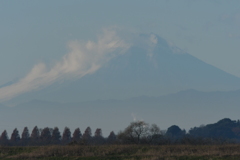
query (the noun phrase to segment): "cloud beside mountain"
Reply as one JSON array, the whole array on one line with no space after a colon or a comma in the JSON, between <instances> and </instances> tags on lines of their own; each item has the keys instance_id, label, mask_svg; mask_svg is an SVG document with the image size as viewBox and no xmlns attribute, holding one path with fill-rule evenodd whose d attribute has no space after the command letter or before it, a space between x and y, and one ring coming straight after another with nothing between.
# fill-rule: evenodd
<instances>
[{"instance_id":1,"label":"cloud beside mountain","mask_svg":"<svg viewBox=\"0 0 240 160\"><path fill-rule=\"evenodd\" d=\"M76 78L80 78L88 74L94 73L113 57L123 53L127 49L129 48L129 44L125 43L122 39L120 39L115 31L111 29L104 29L102 35L99 36L97 42L90 41L83 43L76 41L71 41L68 45L70 52L63 56L61 60L53 65L53 67L48 68L46 64L40 63L34 66L28 74L17 82L8 86L0 87L0 101L8 100L14 97L24 93L43 88L59 80L62 80Z\"/></svg>"}]
</instances>

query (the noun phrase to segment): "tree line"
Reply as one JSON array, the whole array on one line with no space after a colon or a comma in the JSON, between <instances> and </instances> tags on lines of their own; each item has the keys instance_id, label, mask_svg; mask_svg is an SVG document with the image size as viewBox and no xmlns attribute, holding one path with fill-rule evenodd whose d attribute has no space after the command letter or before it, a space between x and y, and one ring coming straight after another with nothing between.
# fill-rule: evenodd
<instances>
[{"instance_id":1,"label":"tree line","mask_svg":"<svg viewBox=\"0 0 240 160\"><path fill-rule=\"evenodd\" d=\"M84 145L91 144L100 144L111 143L115 141L116 140L116 136L114 132L112 131L106 139L102 135L102 130L99 128L97 128L94 134L95 135L92 135L92 131L90 127L87 127L83 134L81 133L80 128L76 128L72 135L69 128L65 126L63 133L61 134L58 127L52 128L47 127L42 129L40 129L36 126L35 126L30 134L28 127L24 127L21 137L17 128L14 129L10 137L11 138L9 138L6 130L3 131L0 137L0 145L5 146L26 146L47 145L57 145L76 144L80 144Z\"/></svg>"},{"instance_id":2,"label":"tree line","mask_svg":"<svg viewBox=\"0 0 240 160\"><path fill-rule=\"evenodd\" d=\"M212 144L235 143L240 143L240 121L232 121L229 117L221 120L214 124L202 125L198 127L191 128L188 133L183 129L175 125L170 126L166 131L162 131L155 123L151 125L143 121L139 121L133 122L123 130L115 134L112 130L108 137L103 137L101 128L97 128L93 135L90 127L86 128L83 134L81 132L79 128L76 128L72 134L68 127L65 127L63 133L61 134L58 127L52 128L45 127L47 128L39 129L36 125L30 134L27 127L24 128L22 133L20 137L19 131L15 128L12 133L10 138L9 138L6 130L3 131L0 137L0 145L16 146L18 145L23 146L46 145L64 145L68 144L89 145L117 144L149 144L153 145L176 144Z\"/></svg>"},{"instance_id":3,"label":"tree line","mask_svg":"<svg viewBox=\"0 0 240 160\"><path fill-rule=\"evenodd\" d=\"M240 120L235 121L228 118L225 118L213 124L201 125L198 127L191 128L188 132L176 125L172 125L165 131L160 130L160 129L156 124L150 125L142 121L133 122L124 130L119 132L117 136L118 142L124 144L150 144L154 145L177 144L205 145L214 144L240 143Z\"/></svg>"}]
</instances>

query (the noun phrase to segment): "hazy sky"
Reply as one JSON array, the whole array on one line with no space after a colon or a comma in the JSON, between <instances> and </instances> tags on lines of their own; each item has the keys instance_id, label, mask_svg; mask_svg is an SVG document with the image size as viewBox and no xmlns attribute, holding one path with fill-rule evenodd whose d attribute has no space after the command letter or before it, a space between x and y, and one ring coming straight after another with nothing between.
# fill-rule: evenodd
<instances>
[{"instance_id":1,"label":"hazy sky","mask_svg":"<svg viewBox=\"0 0 240 160\"><path fill-rule=\"evenodd\" d=\"M52 1L44 0L12 0L10 1L0 1L0 17L1 21L0 28L0 72L1 74L0 85L12 80L25 77L36 64L43 63L51 66L60 60L65 55L69 52L68 44L74 40L80 41L96 40L97 35L104 29L114 26L133 33L154 33L159 35L171 43L204 61L232 74L240 77L240 66L239 62L240 56L240 8L240 1L236 0L227 1L225 0L184 0L123 0L119 1L107 0L50 0Z\"/></svg>"}]
</instances>

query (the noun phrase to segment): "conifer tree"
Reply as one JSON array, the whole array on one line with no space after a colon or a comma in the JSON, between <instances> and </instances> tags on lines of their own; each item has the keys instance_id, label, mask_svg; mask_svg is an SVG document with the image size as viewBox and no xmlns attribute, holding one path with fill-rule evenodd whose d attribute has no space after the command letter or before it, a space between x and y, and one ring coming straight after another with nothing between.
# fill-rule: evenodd
<instances>
[{"instance_id":1,"label":"conifer tree","mask_svg":"<svg viewBox=\"0 0 240 160\"><path fill-rule=\"evenodd\" d=\"M27 127L25 127L22 133L22 137L20 137L24 140L28 140L30 138L29 131Z\"/></svg>"},{"instance_id":2,"label":"conifer tree","mask_svg":"<svg viewBox=\"0 0 240 160\"><path fill-rule=\"evenodd\" d=\"M75 130L73 134L72 140L76 142L80 141L80 140L82 136L82 134L79 128L75 129Z\"/></svg>"},{"instance_id":3,"label":"conifer tree","mask_svg":"<svg viewBox=\"0 0 240 160\"><path fill-rule=\"evenodd\" d=\"M32 131L31 135L30 139L31 137L31 144L35 145L39 143L39 141L40 135L39 130L37 126L35 126Z\"/></svg>"},{"instance_id":4,"label":"conifer tree","mask_svg":"<svg viewBox=\"0 0 240 160\"><path fill-rule=\"evenodd\" d=\"M0 144L3 145L8 145L9 143L8 135L6 130L4 130L1 135L0 140Z\"/></svg>"},{"instance_id":5,"label":"conifer tree","mask_svg":"<svg viewBox=\"0 0 240 160\"><path fill-rule=\"evenodd\" d=\"M12 145L17 145L18 141L19 143L20 138L19 133L16 127L13 131L13 132L10 139Z\"/></svg>"},{"instance_id":6,"label":"conifer tree","mask_svg":"<svg viewBox=\"0 0 240 160\"><path fill-rule=\"evenodd\" d=\"M91 128L89 127L87 127L82 137L82 142L83 144L87 144L91 143L92 139L92 135Z\"/></svg>"},{"instance_id":7,"label":"conifer tree","mask_svg":"<svg viewBox=\"0 0 240 160\"><path fill-rule=\"evenodd\" d=\"M58 127L55 127L53 130L52 135L52 139L51 140L53 144L59 144L61 140L61 135L59 131Z\"/></svg>"},{"instance_id":8,"label":"conifer tree","mask_svg":"<svg viewBox=\"0 0 240 160\"><path fill-rule=\"evenodd\" d=\"M107 139L107 142L111 144L115 143L117 138L114 132L112 131L111 131Z\"/></svg>"},{"instance_id":9,"label":"conifer tree","mask_svg":"<svg viewBox=\"0 0 240 160\"><path fill-rule=\"evenodd\" d=\"M92 133L91 128L89 127L87 127L82 137L84 138L82 139L91 139Z\"/></svg>"},{"instance_id":10,"label":"conifer tree","mask_svg":"<svg viewBox=\"0 0 240 160\"><path fill-rule=\"evenodd\" d=\"M29 131L27 127L26 126L23 130L21 137L21 144L23 145L27 145L29 142L30 138Z\"/></svg>"},{"instance_id":11,"label":"conifer tree","mask_svg":"<svg viewBox=\"0 0 240 160\"><path fill-rule=\"evenodd\" d=\"M95 132L95 137L102 137L102 130L99 128L97 128Z\"/></svg>"},{"instance_id":12,"label":"conifer tree","mask_svg":"<svg viewBox=\"0 0 240 160\"><path fill-rule=\"evenodd\" d=\"M102 130L99 128L97 128L95 132L94 139L93 137L93 142L96 144L104 144L105 140L102 135Z\"/></svg>"},{"instance_id":13,"label":"conifer tree","mask_svg":"<svg viewBox=\"0 0 240 160\"><path fill-rule=\"evenodd\" d=\"M51 140L51 133L49 128L47 127L43 129L41 133L40 139L42 144L50 144Z\"/></svg>"},{"instance_id":14,"label":"conifer tree","mask_svg":"<svg viewBox=\"0 0 240 160\"><path fill-rule=\"evenodd\" d=\"M71 142L71 132L69 128L67 127L65 127L62 137L62 142L63 144L67 144Z\"/></svg>"}]
</instances>

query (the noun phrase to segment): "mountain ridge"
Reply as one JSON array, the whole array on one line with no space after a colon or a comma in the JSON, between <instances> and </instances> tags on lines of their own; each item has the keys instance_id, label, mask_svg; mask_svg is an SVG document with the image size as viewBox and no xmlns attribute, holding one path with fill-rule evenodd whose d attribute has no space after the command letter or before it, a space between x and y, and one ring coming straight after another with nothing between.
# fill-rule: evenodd
<instances>
[{"instance_id":1,"label":"mountain ridge","mask_svg":"<svg viewBox=\"0 0 240 160\"><path fill-rule=\"evenodd\" d=\"M216 91L208 92L200 91L193 89L187 89L189 90L185 90L174 93L169 94L160 96L146 96L146 95L124 99L110 99L106 100L100 99L92 101L88 101L69 103L67 102L65 103L53 101L39 100L37 99L31 100L27 102L22 103L15 106L12 108L17 108L20 106L30 106L34 104L39 105L37 104L44 105L58 105L62 106L75 105L81 107L79 106L92 103L95 104L105 104L109 103L112 104L116 103L146 102L146 103L151 102L156 102L158 103L162 101L168 101L177 102L181 100L183 101L181 102L189 102L191 100L199 100L208 102L211 101L217 101L221 102L222 101L226 101L227 98L228 100L233 102L238 101L240 105L240 88L239 90L231 91Z\"/></svg>"}]
</instances>

